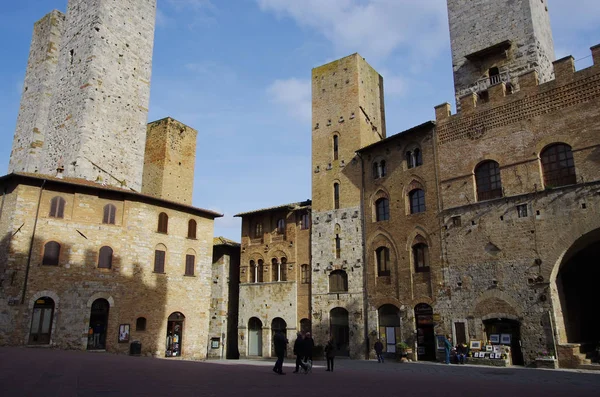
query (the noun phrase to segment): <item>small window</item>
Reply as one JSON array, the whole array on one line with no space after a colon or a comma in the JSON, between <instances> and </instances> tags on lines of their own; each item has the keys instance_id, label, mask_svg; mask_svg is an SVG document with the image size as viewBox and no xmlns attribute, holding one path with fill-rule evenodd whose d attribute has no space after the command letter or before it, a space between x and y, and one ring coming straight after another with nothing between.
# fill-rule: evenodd
<instances>
[{"instance_id":1,"label":"small window","mask_svg":"<svg viewBox=\"0 0 600 397\"><path fill-rule=\"evenodd\" d=\"M520 218L524 218L528 216L528 213L527 204L521 204L523 205L519 205L516 207L519 219Z\"/></svg>"},{"instance_id":2,"label":"small window","mask_svg":"<svg viewBox=\"0 0 600 397\"><path fill-rule=\"evenodd\" d=\"M108 204L104 206L103 217L103 224L115 224L116 207L112 204Z\"/></svg>"},{"instance_id":3,"label":"small window","mask_svg":"<svg viewBox=\"0 0 600 397\"><path fill-rule=\"evenodd\" d=\"M543 150L541 154L541 159L544 181L544 185L547 187L557 187L575 184L577 183L575 165L572 150L570 146L562 143L558 143L550 146Z\"/></svg>"},{"instance_id":4,"label":"small window","mask_svg":"<svg viewBox=\"0 0 600 397\"><path fill-rule=\"evenodd\" d=\"M334 183L334 209L339 209L340 207L340 201L339 203L340 197L340 187L339 183Z\"/></svg>"},{"instance_id":5,"label":"small window","mask_svg":"<svg viewBox=\"0 0 600 397\"><path fill-rule=\"evenodd\" d=\"M388 247L380 247L376 249L376 257L378 273L378 276L390 276L390 255Z\"/></svg>"},{"instance_id":6,"label":"small window","mask_svg":"<svg viewBox=\"0 0 600 397\"><path fill-rule=\"evenodd\" d=\"M373 178L376 179L382 178L386 176L386 172L387 172L386 168L386 164L385 160L381 160L380 162L374 162L373 165Z\"/></svg>"},{"instance_id":7,"label":"small window","mask_svg":"<svg viewBox=\"0 0 600 397\"><path fill-rule=\"evenodd\" d=\"M111 268L112 266L113 250L111 247L107 246L102 246L99 252L98 268L112 269Z\"/></svg>"},{"instance_id":8,"label":"small window","mask_svg":"<svg viewBox=\"0 0 600 397\"><path fill-rule=\"evenodd\" d=\"M196 239L197 223L195 220L191 219L188 223L188 234L187 238L192 239Z\"/></svg>"},{"instance_id":9,"label":"small window","mask_svg":"<svg viewBox=\"0 0 600 397\"><path fill-rule=\"evenodd\" d=\"M376 221L384 221L389 220L390 217L389 212L389 200L386 198L381 198L376 201Z\"/></svg>"},{"instance_id":10,"label":"small window","mask_svg":"<svg viewBox=\"0 0 600 397\"><path fill-rule=\"evenodd\" d=\"M406 159L407 167L409 169L414 168L413 156L413 152L411 151L407 151L405 155Z\"/></svg>"},{"instance_id":11,"label":"small window","mask_svg":"<svg viewBox=\"0 0 600 397\"><path fill-rule=\"evenodd\" d=\"M192 276L194 275L195 261L195 255L187 254L186 256L185 271L185 275L188 276Z\"/></svg>"},{"instance_id":12,"label":"small window","mask_svg":"<svg viewBox=\"0 0 600 397\"><path fill-rule=\"evenodd\" d=\"M256 225L255 223L254 233L254 237L257 238L262 238L262 233L263 235L262 228L262 223L257 223Z\"/></svg>"},{"instance_id":13,"label":"small window","mask_svg":"<svg viewBox=\"0 0 600 397\"><path fill-rule=\"evenodd\" d=\"M301 229L304 230L309 229L310 227L310 216L308 213L304 213L301 217Z\"/></svg>"},{"instance_id":14,"label":"small window","mask_svg":"<svg viewBox=\"0 0 600 397\"><path fill-rule=\"evenodd\" d=\"M338 152L339 146L339 137L336 135L334 135L333 138L333 150L334 160L338 160L338 156L339 156Z\"/></svg>"},{"instance_id":15,"label":"small window","mask_svg":"<svg viewBox=\"0 0 600 397\"><path fill-rule=\"evenodd\" d=\"M460 227L462 223L461 220L461 216L455 216L451 218L452 220L452 225L455 227Z\"/></svg>"},{"instance_id":16,"label":"small window","mask_svg":"<svg viewBox=\"0 0 600 397\"><path fill-rule=\"evenodd\" d=\"M278 234L284 234L285 232L285 219L282 218L277 221L277 230L276 230Z\"/></svg>"},{"instance_id":17,"label":"small window","mask_svg":"<svg viewBox=\"0 0 600 397\"><path fill-rule=\"evenodd\" d=\"M54 241L50 241L44 245L44 253L42 263L42 265L49 266L58 266L59 262L60 250L60 244Z\"/></svg>"},{"instance_id":18,"label":"small window","mask_svg":"<svg viewBox=\"0 0 600 397\"><path fill-rule=\"evenodd\" d=\"M283 257L281 258L280 259L280 281L287 281L287 258Z\"/></svg>"},{"instance_id":19,"label":"small window","mask_svg":"<svg viewBox=\"0 0 600 397\"><path fill-rule=\"evenodd\" d=\"M346 272L342 270L334 270L329 276L329 292L333 293L338 292L348 292L348 277Z\"/></svg>"},{"instance_id":20,"label":"small window","mask_svg":"<svg viewBox=\"0 0 600 397\"><path fill-rule=\"evenodd\" d=\"M272 281L277 282L277 281L281 281L280 278L280 264L277 259L278 258L273 258L271 262L272 264Z\"/></svg>"},{"instance_id":21,"label":"small window","mask_svg":"<svg viewBox=\"0 0 600 397\"><path fill-rule=\"evenodd\" d=\"M335 239L335 258L338 258L338 260L341 256L341 239L339 235L340 234L336 234Z\"/></svg>"},{"instance_id":22,"label":"small window","mask_svg":"<svg viewBox=\"0 0 600 397\"><path fill-rule=\"evenodd\" d=\"M423 163L422 153L420 149L419 148L415 148L413 152L414 162L415 167L421 166Z\"/></svg>"},{"instance_id":23,"label":"small window","mask_svg":"<svg viewBox=\"0 0 600 397\"><path fill-rule=\"evenodd\" d=\"M425 211L425 197L423 189L415 189L409 193L410 206L410 210L411 214L421 213Z\"/></svg>"},{"instance_id":24,"label":"small window","mask_svg":"<svg viewBox=\"0 0 600 397\"><path fill-rule=\"evenodd\" d=\"M257 273L256 282L262 283L264 281L263 276L264 278L264 263L262 259L260 259L259 261L258 259Z\"/></svg>"},{"instance_id":25,"label":"small window","mask_svg":"<svg viewBox=\"0 0 600 397\"><path fill-rule=\"evenodd\" d=\"M373 165L373 177L374 179L378 179L379 177L379 164L378 162L374 162Z\"/></svg>"},{"instance_id":26,"label":"small window","mask_svg":"<svg viewBox=\"0 0 600 397\"><path fill-rule=\"evenodd\" d=\"M142 317L138 317L136 321L136 331L145 331L146 329L146 318Z\"/></svg>"},{"instance_id":27,"label":"small window","mask_svg":"<svg viewBox=\"0 0 600 397\"><path fill-rule=\"evenodd\" d=\"M478 201L488 200L503 197L501 178L499 164L494 161L485 161L477 166L475 173L477 192L477 197Z\"/></svg>"},{"instance_id":28,"label":"small window","mask_svg":"<svg viewBox=\"0 0 600 397\"><path fill-rule=\"evenodd\" d=\"M164 273L165 271L165 262L166 252L162 250L155 250L154 273Z\"/></svg>"},{"instance_id":29,"label":"small window","mask_svg":"<svg viewBox=\"0 0 600 397\"><path fill-rule=\"evenodd\" d=\"M65 199L59 196L57 196L51 199L51 203L49 217L60 218L64 218L64 211L65 203L66 203Z\"/></svg>"},{"instance_id":30,"label":"small window","mask_svg":"<svg viewBox=\"0 0 600 397\"><path fill-rule=\"evenodd\" d=\"M301 266L301 280L302 284L309 284L311 279L311 276L310 267L308 264L304 264L302 265Z\"/></svg>"},{"instance_id":31,"label":"small window","mask_svg":"<svg viewBox=\"0 0 600 397\"><path fill-rule=\"evenodd\" d=\"M257 281L257 271L256 264L252 259L249 263L250 281L252 283L256 283Z\"/></svg>"},{"instance_id":32,"label":"small window","mask_svg":"<svg viewBox=\"0 0 600 397\"><path fill-rule=\"evenodd\" d=\"M385 177L387 172L386 168L386 164L385 160L381 160L380 165L379 163L380 171L380 177Z\"/></svg>"},{"instance_id":33,"label":"small window","mask_svg":"<svg viewBox=\"0 0 600 397\"><path fill-rule=\"evenodd\" d=\"M157 232L167 234L168 230L168 215L163 212L159 214L158 221L158 227Z\"/></svg>"},{"instance_id":34,"label":"small window","mask_svg":"<svg viewBox=\"0 0 600 397\"><path fill-rule=\"evenodd\" d=\"M430 267L429 264L429 259L428 246L423 243L418 243L412 247L413 254L413 258L416 272L429 272Z\"/></svg>"}]
</instances>

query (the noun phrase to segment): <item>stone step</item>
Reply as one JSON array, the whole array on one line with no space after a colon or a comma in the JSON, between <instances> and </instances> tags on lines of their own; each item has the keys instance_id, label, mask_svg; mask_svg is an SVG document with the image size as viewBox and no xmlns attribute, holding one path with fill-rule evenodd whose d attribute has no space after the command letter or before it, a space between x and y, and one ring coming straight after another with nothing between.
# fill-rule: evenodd
<instances>
[{"instance_id":1,"label":"stone step","mask_svg":"<svg viewBox=\"0 0 600 397\"><path fill-rule=\"evenodd\" d=\"M590 359L586 361L590 361L590 363L588 363L582 364L578 366L578 369L592 370L596 371L600 371L600 364L595 363L591 363Z\"/></svg>"}]
</instances>

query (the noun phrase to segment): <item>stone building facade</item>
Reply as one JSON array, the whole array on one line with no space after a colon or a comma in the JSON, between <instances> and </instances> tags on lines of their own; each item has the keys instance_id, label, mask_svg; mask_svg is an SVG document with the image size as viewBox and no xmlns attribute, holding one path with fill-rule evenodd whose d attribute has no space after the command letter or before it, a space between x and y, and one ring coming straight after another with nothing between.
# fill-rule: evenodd
<instances>
[{"instance_id":1,"label":"stone building facade","mask_svg":"<svg viewBox=\"0 0 600 397\"><path fill-rule=\"evenodd\" d=\"M243 213L236 215L242 218L242 234L240 268L238 335L239 357L274 356L272 337L276 330L283 330L291 343L288 346L288 355L292 354L293 342L298 331L310 331L311 308L310 293L310 248L311 232L310 217L311 201L307 201Z\"/></svg>"}]
</instances>

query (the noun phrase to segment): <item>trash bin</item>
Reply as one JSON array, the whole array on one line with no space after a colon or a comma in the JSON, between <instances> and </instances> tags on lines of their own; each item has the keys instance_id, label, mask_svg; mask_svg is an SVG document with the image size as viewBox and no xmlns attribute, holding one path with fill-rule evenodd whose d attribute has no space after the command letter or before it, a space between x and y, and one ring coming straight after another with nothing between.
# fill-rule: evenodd
<instances>
[{"instance_id":1,"label":"trash bin","mask_svg":"<svg viewBox=\"0 0 600 397\"><path fill-rule=\"evenodd\" d=\"M132 341L130 345L130 355L135 356L140 356L141 354L141 348L142 346L140 341Z\"/></svg>"}]
</instances>

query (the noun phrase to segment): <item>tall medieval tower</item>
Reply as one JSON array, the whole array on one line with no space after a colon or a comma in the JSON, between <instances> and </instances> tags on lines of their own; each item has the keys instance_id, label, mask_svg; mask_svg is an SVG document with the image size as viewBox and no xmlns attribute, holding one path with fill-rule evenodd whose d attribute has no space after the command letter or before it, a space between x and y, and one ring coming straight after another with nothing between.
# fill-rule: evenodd
<instances>
[{"instance_id":1,"label":"tall medieval tower","mask_svg":"<svg viewBox=\"0 0 600 397\"><path fill-rule=\"evenodd\" d=\"M312 259L312 326L317 343L324 344L331 333L340 349L337 354L362 358L364 351L365 291L363 274L365 261L363 245L363 219L361 205L362 165L356 154L356 150L385 138L385 119L382 77L357 53L312 70L312 218L313 222L311 239Z\"/></svg>"},{"instance_id":2,"label":"tall medieval tower","mask_svg":"<svg viewBox=\"0 0 600 397\"><path fill-rule=\"evenodd\" d=\"M137 191L141 190L143 169L156 7L156 0L135 0L121 1L99 0L69 0L66 17L55 11L36 24L9 168L9 172L38 172L51 175L60 166L64 167L65 175L127 187Z\"/></svg>"},{"instance_id":3,"label":"tall medieval tower","mask_svg":"<svg viewBox=\"0 0 600 397\"><path fill-rule=\"evenodd\" d=\"M448 9L456 102L459 107L459 97L475 92L484 103L487 99L487 88L501 82L506 82L508 88L515 90L519 89L518 76L532 70L537 71L541 83L548 81L553 77L554 48L546 0L447 0Z\"/></svg>"}]
</instances>

